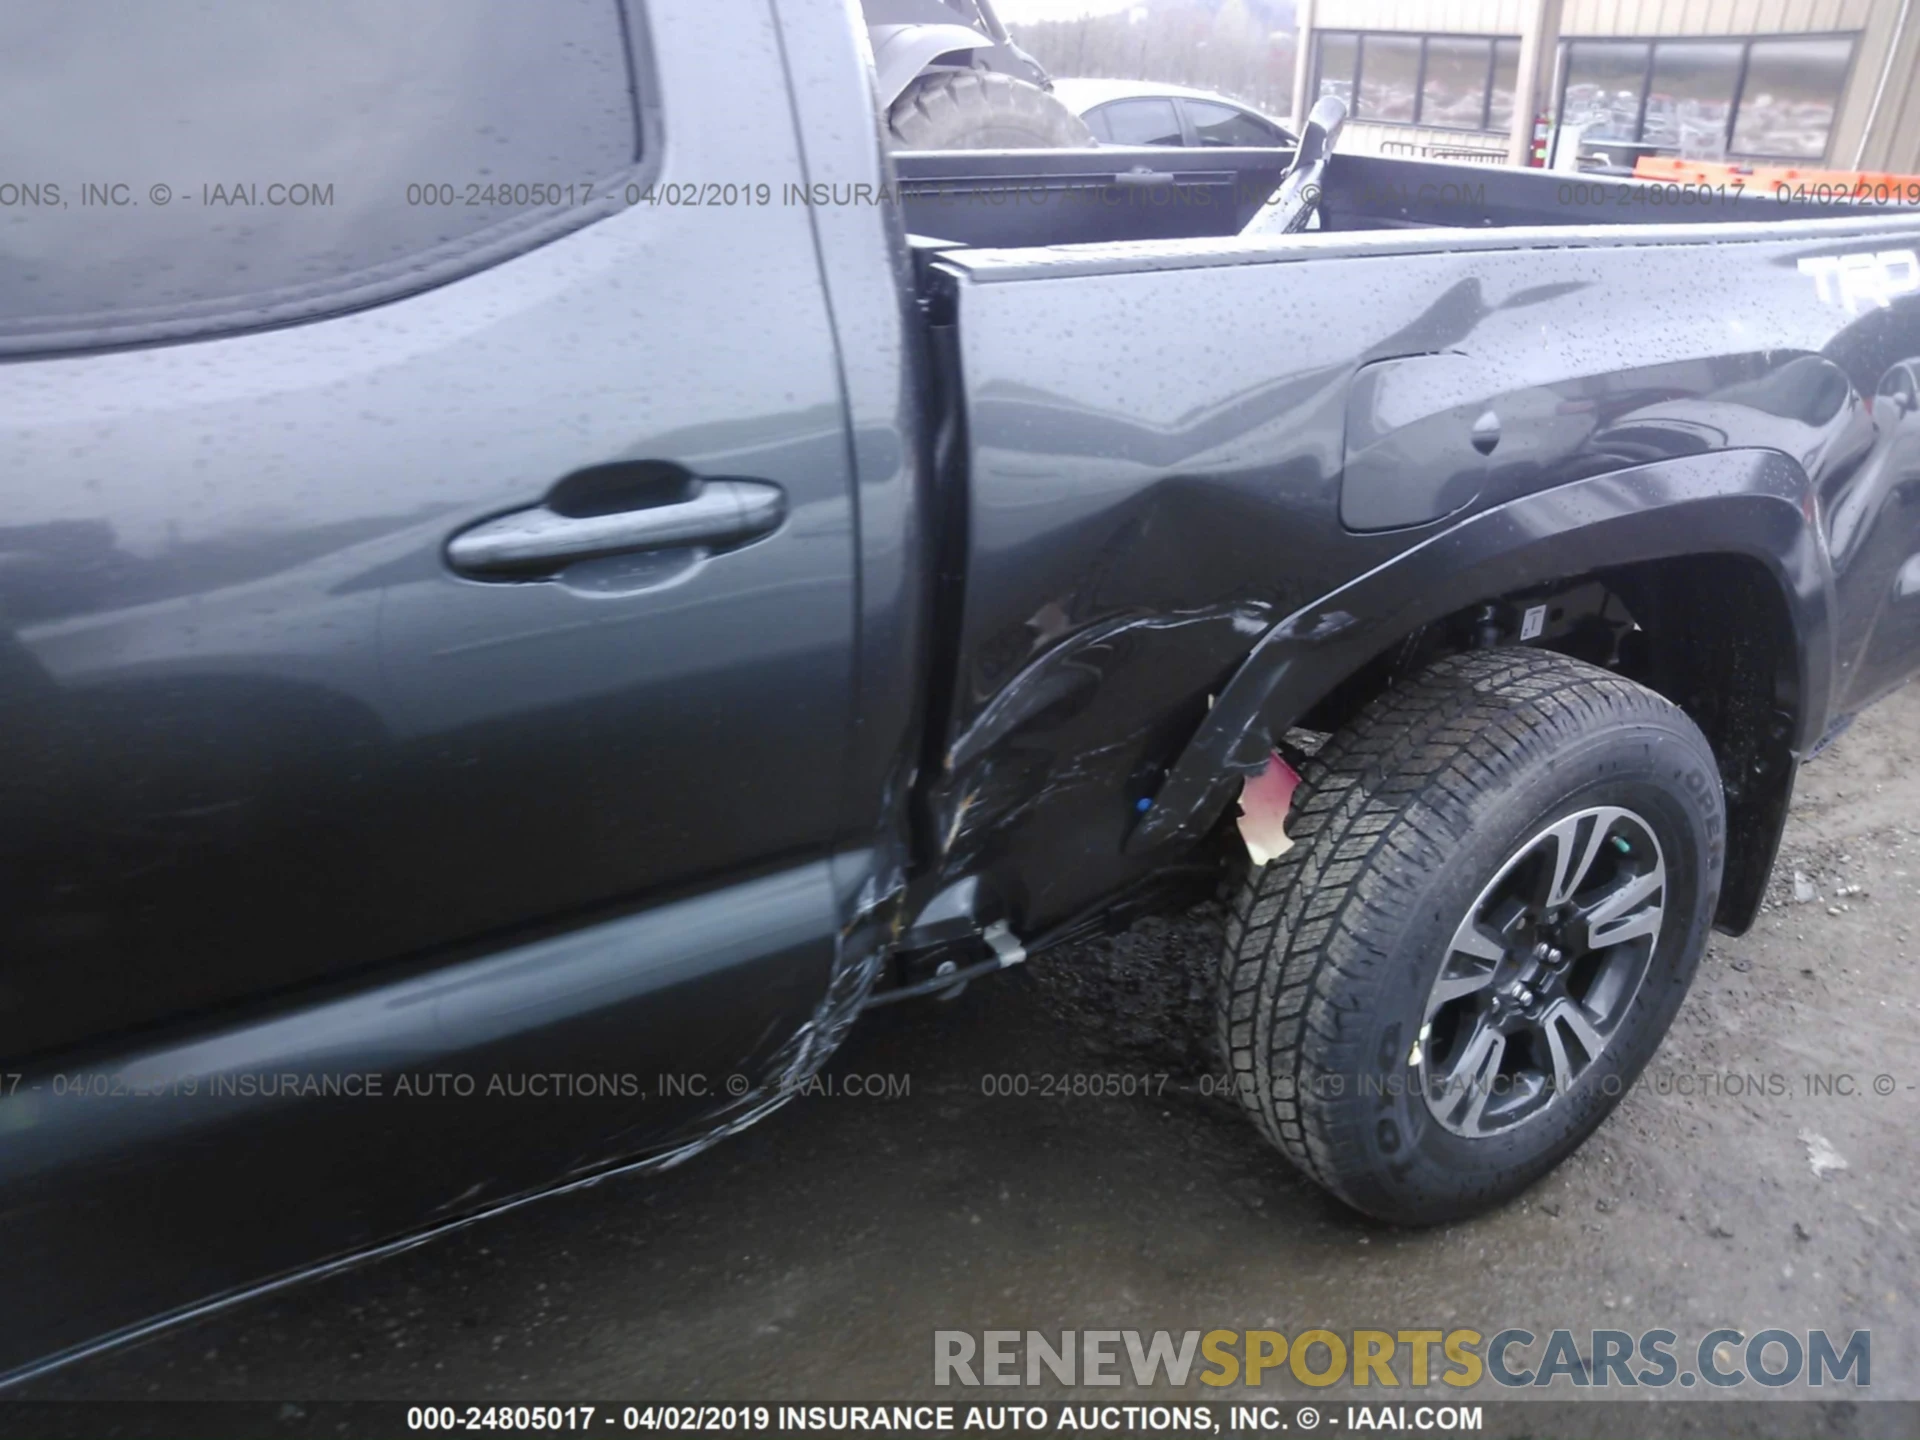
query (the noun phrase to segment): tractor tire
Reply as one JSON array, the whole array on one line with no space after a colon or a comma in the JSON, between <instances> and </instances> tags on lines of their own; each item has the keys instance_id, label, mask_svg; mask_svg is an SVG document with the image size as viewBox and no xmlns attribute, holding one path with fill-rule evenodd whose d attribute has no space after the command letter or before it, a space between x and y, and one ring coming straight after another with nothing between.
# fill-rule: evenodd
<instances>
[{"instance_id":1,"label":"tractor tire","mask_svg":"<svg viewBox=\"0 0 1920 1440\"><path fill-rule=\"evenodd\" d=\"M1044 148L1087 148L1096 143L1085 123L1051 94L1031 84L994 72L971 70L939 70L918 77L893 104L887 117L890 146L897 150L985 150Z\"/></svg>"},{"instance_id":2,"label":"tractor tire","mask_svg":"<svg viewBox=\"0 0 1920 1440\"><path fill-rule=\"evenodd\" d=\"M1448 658L1376 699L1306 765L1288 822L1293 849L1250 874L1231 910L1217 998L1217 1035L1233 1092L1265 1136L1310 1177L1360 1211L1395 1224L1428 1225L1465 1218L1509 1200L1557 1165L1598 1127L1652 1056L1681 1004L1707 942L1722 879L1726 814L1718 765L1709 743L1681 710L1632 681L1566 657L1534 650L1493 650Z\"/></svg>"}]
</instances>

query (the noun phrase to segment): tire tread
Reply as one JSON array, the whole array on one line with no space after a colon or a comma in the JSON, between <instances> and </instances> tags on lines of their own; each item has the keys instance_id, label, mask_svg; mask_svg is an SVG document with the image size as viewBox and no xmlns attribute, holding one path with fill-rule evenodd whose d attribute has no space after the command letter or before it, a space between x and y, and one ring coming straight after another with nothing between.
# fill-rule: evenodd
<instances>
[{"instance_id":1,"label":"tire tread","mask_svg":"<svg viewBox=\"0 0 1920 1440\"><path fill-rule=\"evenodd\" d=\"M1093 144L1093 135L1082 120L1048 92L1004 74L967 69L936 70L918 77L891 106L887 120L891 142L896 149L951 149L969 129L989 120L1026 130L1038 147L1081 148Z\"/></svg>"},{"instance_id":2,"label":"tire tread","mask_svg":"<svg viewBox=\"0 0 1920 1440\"><path fill-rule=\"evenodd\" d=\"M1434 871L1471 830L1473 804L1523 767L1548 758L1555 742L1612 722L1683 715L1666 699L1623 677L1551 651L1491 650L1450 657L1374 699L1349 726L1328 740L1305 773L1287 825L1294 847L1250 876L1231 903L1216 1001L1216 1037L1234 1092L1261 1132L1308 1176L1351 1203L1359 1203L1343 1179L1361 1158L1333 1125L1325 1093L1329 1079L1355 1070L1361 1025L1347 1023L1369 975L1392 959L1371 937L1395 934L1408 917L1413 896L1403 877Z\"/></svg>"}]
</instances>

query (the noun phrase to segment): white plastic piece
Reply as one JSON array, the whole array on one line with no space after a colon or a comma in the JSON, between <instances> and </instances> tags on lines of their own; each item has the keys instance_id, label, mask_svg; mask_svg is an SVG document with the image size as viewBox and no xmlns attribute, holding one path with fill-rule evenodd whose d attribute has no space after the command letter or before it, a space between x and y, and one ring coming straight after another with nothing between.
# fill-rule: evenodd
<instances>
[{"instance_id":1,"label":"white plastic piece","mask_svg":"<svg viewBox=\"0 0 1920 1440\"><path fill-rule=\"evenodd\" d=\"M1027 952L1014 935L1005 921L999 921L987 927L982 933L982 937L998 958L1002 969L1026 962Z\"/></svg>"},{"instance_id":2,"label":"white plastic piece","mask_svg":"<svg viewBox=\"0 0 1920 1440\"><path fill-rule=\"evenodd\" d=\"M1817 1178L1825 1178L1830 1171L1849 1169L1848 1163L1837 1151L1827 1138L1809 1129L1801 1129L1798 1136L1807 1151L1810 1168Z\"/></svg>"}]
</instances>

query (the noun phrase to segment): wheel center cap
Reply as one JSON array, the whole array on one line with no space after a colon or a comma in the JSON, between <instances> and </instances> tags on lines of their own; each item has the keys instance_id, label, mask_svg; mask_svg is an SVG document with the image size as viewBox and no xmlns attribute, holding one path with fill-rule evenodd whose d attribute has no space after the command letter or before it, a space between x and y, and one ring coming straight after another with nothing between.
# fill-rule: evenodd
<instances>
[{"instance_id":1,"label":"wheel center cap","mask_svg":"<svg viewBox=\"0 0 1920 1440\"><path fill-rule=\"evenodd\" d=\"M1565 955L1549 941L1542 939L1529 945L1515 947L1502 963L1494 987L1519 1013L1536 1014L1565 990Z\"/></svg>"}]
</instances>

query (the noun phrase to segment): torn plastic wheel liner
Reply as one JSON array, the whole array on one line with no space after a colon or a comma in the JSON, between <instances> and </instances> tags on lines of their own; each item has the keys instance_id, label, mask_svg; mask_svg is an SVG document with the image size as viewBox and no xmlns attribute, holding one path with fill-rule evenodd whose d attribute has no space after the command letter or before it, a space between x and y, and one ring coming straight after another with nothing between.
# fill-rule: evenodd
<instances>
[{"instance_id":1,"label":"torn plastic wheel liner","mask_svg":"<svg viewBox=\"0 0 1920 1440\"><path fill-rule=\"evenodd\" d=\"M1268 763L1260 773L1246 780L1240 797L1238 827L1253 866L1262 866L1290 850L1294 843L1285 828L1295 792L1302 780L1297 772L1277 751L1270 753Z\"/></svg>"}]
</instances>

